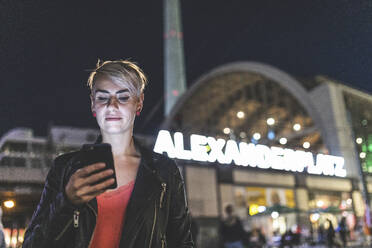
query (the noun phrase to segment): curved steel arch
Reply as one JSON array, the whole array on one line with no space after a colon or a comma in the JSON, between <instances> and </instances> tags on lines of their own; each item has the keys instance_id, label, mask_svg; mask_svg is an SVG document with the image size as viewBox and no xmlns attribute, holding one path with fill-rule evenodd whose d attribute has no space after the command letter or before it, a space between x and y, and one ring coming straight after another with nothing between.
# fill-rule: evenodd
<instances>
[{"instance_id":1,"label":"curved steel arch","mask_svg":"<svg viewBox=\"0 0 372 248\"><path fill-rule=\"evenodd\" d=\"M322 119L314 105L309 95L303 86L295 79L288 74L272 66L263 63L255 62L233 62L218 67L203 75L181 96L173 107L170 113L161 126L164 129L170 128L170 126L177 113L180 111L187 100L191 96L198 90L203 83L219 75L222 75L228 73L240 71L245 72L251 72L259 74L277 83L293 95L296 100L302 105L312 119L315 125L320 131L327 148L329 148L328 141L328 134Z\"/></svg>"}]
</instances>

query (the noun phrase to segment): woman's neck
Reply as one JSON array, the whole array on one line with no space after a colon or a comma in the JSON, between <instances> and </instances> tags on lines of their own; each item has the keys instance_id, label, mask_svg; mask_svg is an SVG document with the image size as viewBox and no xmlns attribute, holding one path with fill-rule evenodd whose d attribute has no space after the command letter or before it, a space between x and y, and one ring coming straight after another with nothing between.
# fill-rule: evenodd
<instances>
[{"instance_id":1,"label":"woman's neck","mask_svg":"<svg viewBox=\"0 0 372 248\"><path fill-rule=\"evenodd\" d=\"M137 155L137 151L136 151L132 135L133 135L133 132L127 132L119 134L107 134L102 132L102 142L104 143L108 143L111 145L112 151L114 157L121 156L133 156Z\"/></svg>"}]
</instances>

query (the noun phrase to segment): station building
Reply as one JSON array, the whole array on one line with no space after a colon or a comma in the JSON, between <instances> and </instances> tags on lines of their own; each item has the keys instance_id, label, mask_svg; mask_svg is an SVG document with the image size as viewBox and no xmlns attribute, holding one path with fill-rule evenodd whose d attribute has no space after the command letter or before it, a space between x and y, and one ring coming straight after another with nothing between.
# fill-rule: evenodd
<instances>
[{"instance_id":1,"label":"station building","mask_svg":"<svg viewBox=\"0 0 372 248\"><path fill-rule=\"evenodd\" d=\"M193 217L198 220L201 232L198 242L205 247L214 247L213 241L218 240L218 222L227 204L233 204L237 213L246 225L246 229L261 228L268 237L298 226L309 233L326 224L326 219L330 219L335 227L342 216L346 216L349 227L354 227L364 214L363 187L361 180L362 171L370 194L372 189L370 173L372 164L372 96L325 76L317 76L313 78L296 78L272 66L253 62L239 62L221 66L200 77L177 102L162 127L163 134L158 136L155 147L160 152L176 158L184 174L190 207ZM213 154L213 149L219 150Z\"/></svg>"}]
</instances>

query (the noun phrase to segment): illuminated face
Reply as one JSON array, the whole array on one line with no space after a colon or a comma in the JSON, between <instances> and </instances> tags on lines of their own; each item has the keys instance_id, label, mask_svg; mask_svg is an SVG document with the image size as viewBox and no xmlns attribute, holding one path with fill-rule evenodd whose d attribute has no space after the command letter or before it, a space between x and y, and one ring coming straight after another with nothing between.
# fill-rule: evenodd
<instances>
[{"instance_id":1,"label":"illuminated face","mask_svg":"<svg viewBox=\"0 0 372 248\"><path fill-rule=\"evenodd\" d=\"M139 99L138 98L130 94L127 88L123 86L120 86L114 83L109 79L101 78L95 84L91 98L92 102L92 109L96 114L97 121L102 133L109 134L113 134L124 133L133 129L136 112L141 110L143 101L143 93Z\"/></svg>"}]
</instances>

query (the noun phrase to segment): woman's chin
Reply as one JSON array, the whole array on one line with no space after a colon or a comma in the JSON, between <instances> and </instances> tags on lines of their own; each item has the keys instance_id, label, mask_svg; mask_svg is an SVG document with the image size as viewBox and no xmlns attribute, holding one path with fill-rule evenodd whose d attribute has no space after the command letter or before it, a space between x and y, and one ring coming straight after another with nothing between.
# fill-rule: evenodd
<instances>
[{"instance_id":1,"label":"woman's chin","mask_svg":"<svg viewBox=\"0 0 372 248\"><path fill-rule=\"evenodd\" d=\"M124 133L128 130L129 130L128 128L121 126L117 125L119 126L110 125L110 126L107 125L103 128L101 128L102 131L107 134L119 134Z\"/></svg>"}]
</instances>

